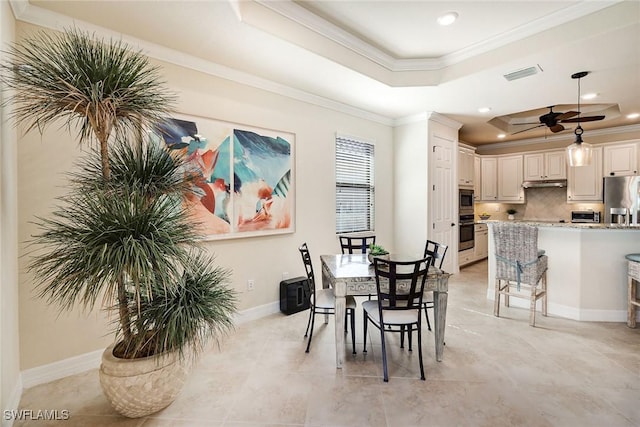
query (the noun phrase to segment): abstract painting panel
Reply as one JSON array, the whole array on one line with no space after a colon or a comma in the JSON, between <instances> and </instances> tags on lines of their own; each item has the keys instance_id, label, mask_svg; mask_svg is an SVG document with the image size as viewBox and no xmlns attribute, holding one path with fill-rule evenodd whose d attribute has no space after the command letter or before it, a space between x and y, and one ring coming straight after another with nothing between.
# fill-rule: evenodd
<instances>
[{"instance_id":1,"label":"abstract painting panel","mask_svg":"<svg viewBox=\"0 0 640 427\"><path fill-rule=\"evenodd\" d=\"M204 118L172 117L157 125L154 133L171 149L182 151L198 170L197 186L200 192L188 201L196 221L202 225L204 233L211 239L245 237L269 234L290 233L295 231L294 160L294 143L295 136L291 133L246 126Z\"/></svg>"}]
</instances>

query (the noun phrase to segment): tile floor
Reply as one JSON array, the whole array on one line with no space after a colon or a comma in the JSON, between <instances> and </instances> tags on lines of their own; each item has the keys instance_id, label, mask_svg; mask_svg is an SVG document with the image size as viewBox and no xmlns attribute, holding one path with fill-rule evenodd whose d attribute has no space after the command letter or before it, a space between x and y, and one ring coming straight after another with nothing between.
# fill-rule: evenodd
<instances>
[{"instance_id":1,"label":"tile floor","mask_svg":"<svg viewBox=\"0 0 640 427\"><path fill-rule=\"evenodd\" d=\"M71 416L67 421L50 422L38 421L30 425L99 426L484 426L640 426L640 328L632 331L623 323L590 323L538 316L536 329L528 326L528 311L520 308L501 309L502 318L492 316L492 302L486 299L486 262L480 262L451 277L444 360L435 362L432 334L425 330L424 341L426 381L419 381L417 355L400 349L395 334L390 335L390 382L383 383L378 334L373 327L369 352L363 356L361 314L357 325L358 354L352 358L350 345L344 368L336 371L335 364L332 319L328 325L317 324L310 354L305 354L303 335L308 312L286 316L278 314L242 325L217 348L210 350L200 358L182 393L174 403L159 413L143 419L127 419L114 413L102 395L96 369L24 391L20 409L68 409ZM29 425L16 421L15 426Z\"/></svg>"}]
</instances>

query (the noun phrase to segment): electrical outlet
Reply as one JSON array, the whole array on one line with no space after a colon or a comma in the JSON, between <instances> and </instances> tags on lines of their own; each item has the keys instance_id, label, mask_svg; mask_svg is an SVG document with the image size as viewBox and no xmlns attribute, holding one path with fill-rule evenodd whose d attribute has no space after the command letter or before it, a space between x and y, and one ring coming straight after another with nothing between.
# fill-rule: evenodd
<instances>
[{"instance_id":1,"label":"electrical outlet","mask_svg":"<svg viewBox=\"0 0 640 427\"><path fill-rule=\"evenodd\" d=\"M249 279L248 281L247 279L247 290L249 291L253 291L255 288L255 281L253 279Z\"/></svg>"}]
</instances>

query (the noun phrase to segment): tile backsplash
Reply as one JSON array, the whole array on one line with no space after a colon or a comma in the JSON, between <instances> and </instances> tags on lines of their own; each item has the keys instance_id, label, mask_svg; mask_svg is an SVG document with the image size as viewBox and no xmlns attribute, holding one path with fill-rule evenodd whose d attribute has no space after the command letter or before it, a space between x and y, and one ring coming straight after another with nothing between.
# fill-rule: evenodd
<instances>
[{"instance_id":1,"label":"tile backsplash","mask_svg":"<svg viewBox=\"0 0 640 427\"><path fill-rule=\"evenodd\" d=\"M516 210L515 218L529 220L550 220L555 221L564 220L568 222L571 220L571 211L578 210L593 210L602 212L604 208L603 203L567 203L566 196L567 198L566 188L532 188L524 189L526 204L488 203L481 202L475 204L475 212L477 216L485 212L491 215L491 219L500 220L506 220L508 215L506 211L511 208Z\"/></svg>"}]
</instances>

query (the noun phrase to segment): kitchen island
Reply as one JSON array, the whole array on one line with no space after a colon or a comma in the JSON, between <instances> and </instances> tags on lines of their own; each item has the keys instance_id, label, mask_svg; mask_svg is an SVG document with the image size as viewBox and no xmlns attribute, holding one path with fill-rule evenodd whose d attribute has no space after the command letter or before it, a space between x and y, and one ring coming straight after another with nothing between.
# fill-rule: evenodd
<instances>
[{"instance_id":1,"label":"kitchen island","mask_svg":"<svg viewBox=\"0 0 640 427\"><path fill-rule=\"evenodd\" d=\"M629 226L614 224L581 224L539 221L517 221L538 227L538 247L545 250L548 257L547 281L548 285L548 314L580 321L602 321L627 322L627 261L624 256L631 253L640 253L640 226L636 225ZM499 221L483 221L489 225L489 256L487 297L493 301L496 265L492 224ZM529 303L528 299L512 298L511 306L528 308Z\"/></svg>"}]
</instances>

